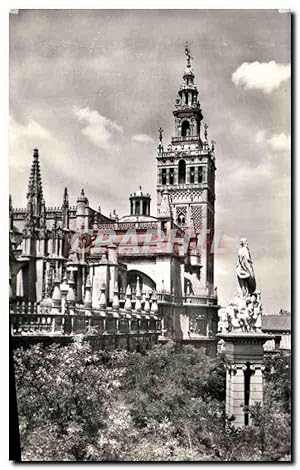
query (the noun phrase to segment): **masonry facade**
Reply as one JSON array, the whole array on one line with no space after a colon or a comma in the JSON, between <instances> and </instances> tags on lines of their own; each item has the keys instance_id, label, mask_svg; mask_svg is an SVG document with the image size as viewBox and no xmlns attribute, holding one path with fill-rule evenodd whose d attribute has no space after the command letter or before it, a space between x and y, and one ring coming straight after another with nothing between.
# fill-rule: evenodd
<instances>
[{"instance_id":1,"label":"masonry facade","mask_svg":"<svg viewBox=\"0 0 300 470\"><path fill-rule=\"evenodd\" d=\"M79 192L75 206L70 206L67 187L62 191L62 207L47 207L43 193L39 153L35 148L28 186L26 209L15 209L10 198L10 286L11 304L29 302L36 305L36 311L65 315L69 312L66 292L66 306L57 303L58 289L63 293L71 289L73 315L82 312L86 301L86 290L90 291L90 306L96 317L100 308L100 299L105 295L105 309L111 309L117 292L121 308L131 300L132 310L136 310L136 290L142 298L137 301L138 308L151 307L152 297L157 300L158 309L157 314L162 322L161 337L204 346L208 354L215 355L217 340L218 305L214 282L214 260L211 248L214 234L215 172L215 160L214 143L208 144L207 126L202 127L203 118L189 52L187 48L187 63L173 113L175 120L175 132L169 145L165 149L161 129L157 157L157 197L158 203L156 216L151 215L151 196L140 189L129 196L129 214L121 217L114 213L107 216L103 214L101 208L95 209L90 206L88 198L83 189ZM12 309L14 315L21 315L22 307L17 311Z\"/></svg>"}]
</instances>

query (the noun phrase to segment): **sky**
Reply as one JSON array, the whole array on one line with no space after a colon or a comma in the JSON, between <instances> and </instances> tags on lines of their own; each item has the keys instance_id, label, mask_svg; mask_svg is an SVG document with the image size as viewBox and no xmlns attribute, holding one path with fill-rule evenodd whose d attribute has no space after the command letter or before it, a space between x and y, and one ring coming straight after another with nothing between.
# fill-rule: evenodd
<instances>
[{"instance_id":1,"label":"sky","mask_svg":"<svg viewBox=\"0 0 300 470\"><path fill-rule=\"evenodd\" d=\"M34 146L39 148L44 194L47 206L61 206L64 188L68 187L71 205L75 205L77 197L83 187L92 207L101 209L107 216L114 208L121 217L129 212L128 195L140 186L152 195L152 214L156 215L156 157L159 127L164 128L164 144L168 144L174 132L174 118L172 112L185 65L184 47L187 40L190 45L194 72L209 138L216 141L216 229L222 236L224 251L215 255L215 283L218 287L219 303L225 305L235 294L237 287L235 267L239 238L248 238L258 287L261 291L265 313L277 313L281 308L290 310L290 22L290 14L269 10L19 10L18 14L10 14L10 97L9 152L10 189L14 207L25 207L28 180Z\"/></svg>"}]
</instances>

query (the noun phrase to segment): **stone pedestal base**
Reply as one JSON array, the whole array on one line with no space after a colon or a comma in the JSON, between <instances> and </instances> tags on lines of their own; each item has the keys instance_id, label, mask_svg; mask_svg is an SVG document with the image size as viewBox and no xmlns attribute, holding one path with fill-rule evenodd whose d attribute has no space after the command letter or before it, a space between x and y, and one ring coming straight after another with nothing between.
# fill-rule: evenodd
<instances>
[{"instance_id":1,"label":"stone pedestal base","mask_svg":"<svg viewBox=\"0 0 300 470\"><path fill-rule=\"evenodd\" d=\"M217 336L225 341L224 348L226 363L226 413L228 417L233 420L232 424L237 427L242 427L251 424L251 418L249 412L249 408L257 403L263 403L263 375L262 377L264 351L263 346L266 341L273 339L272 335L262 333L242 332L234 332L232 333L220 334Z\"/></svg>"}]
</instances>

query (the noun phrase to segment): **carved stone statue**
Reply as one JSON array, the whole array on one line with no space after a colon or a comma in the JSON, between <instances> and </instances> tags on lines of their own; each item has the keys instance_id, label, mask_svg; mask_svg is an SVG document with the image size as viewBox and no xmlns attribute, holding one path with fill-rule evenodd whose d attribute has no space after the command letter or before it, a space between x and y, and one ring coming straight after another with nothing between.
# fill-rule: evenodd
<instances>
[{"instance_id":1,"label":"carved stone statue","mask_svg":"<svg viewBox=\"0 0 300 470\"><path fill-rule=\"evenodd\" d=\"M244 297L255 292L256 287L255 274L254 276L253 264L248 246L247 238L241 238L240 243L240 247L238 251L238 255L236 269L239 284L242 294Z\"/></svg>"},{"instance_id":2,"label":"carved stone statue","mask_svg":"<svg viewBox=\"0 0 300 470\"><path fill-rule=\"evenodd\" d=\"M257 332L261 330L261 322L262 310L261 293L256 290L256 284L252 261L246 238L242 238L240 242L240 249L239 247L236 269L240 290L237 294L221 312L219 329L223 332L241 332L245 333L250 332Z\"/></svg>"}]
</instances>

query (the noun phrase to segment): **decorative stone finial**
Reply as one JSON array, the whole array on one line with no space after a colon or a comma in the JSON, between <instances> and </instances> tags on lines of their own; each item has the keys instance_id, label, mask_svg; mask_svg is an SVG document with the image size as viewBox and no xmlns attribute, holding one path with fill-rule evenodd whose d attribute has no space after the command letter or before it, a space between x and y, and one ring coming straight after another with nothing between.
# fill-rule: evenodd
<instances>
[{"instance_id":1,"label":"decorative stone finial","mask_svg":"<svg viewBox=\"0 0 300 470\"><path fill-rule=\"evenodd\" d=\"M92 299L91 290L92 286L90 276L88 273L86 280L85 286L85 290L84 305L87 307L91 307L92 303Z\"/></svg>"},{"instance_id":2,"label":"decorative stone finial","mask_svg":"<svg viewBox=\"0 0 300 470\"><path fill-rule=\"evenodd\" d=\"M162 128L160 127L158 131L159 133L159 140L162 145L163 136L163 132L164 132Z\"/></svg>"},{"instance_id":3,"label":"decorative stone finial","mask_svg":"<svg viewBox=\"0 0 300 470\"><path fill-rule=\"evenodd\" d=\"M124 307L125 310L130 311L132 310L131 299L131 289L130 284L128 284L126 290L126 299Z\"/></svg>"},{"instance_id":4,"label":"decorative stone finial","mask_svg":"<svg viewBox=\"0 0 300 470\"><path fill-rule=\"evenodd\" d=\"M116 281L114 288L114 294L113 298L112 305L113 310L118 311L119 309L119 293L118 284Z\"/></svg>"},{"instance_id":5,"label":"decorative stone finial","mask_svg":"<svg viewBox=\"0 0 300 470\"><path fill-rule=\"evenodd\" d=\"M67 187L64 188L63 203L63 207L69 206L68 205L69 201L68 200L68 191Z\"/></svg>"},{"instance_id":6,"label":"decorative stone finial","mask_svg":"<svg viewBox=\"0 0 300 470\"><path fill-rule=\"evenodd\" d=\"M136 299L135 306L135 310L139 312L142 310L141 299L141 294L140 283L139 276L137 277L136 286L136 293L135 295Z\"/></svg>"},{"instance_id":7,"label":"decorative stone finial","mask_svg":"<svg viewBox=\"0 0 300 470\"><path fill-rule=\"evenodd\" d=\"M150 312L150 301L149 303L150 297L148 290L145 295L145 299L144 310L146 312Z\"/></svg>"},{"instance_id":8,"label":"decorative stone finial","mask_svg":"<svg viewBox=\"0 0 300 470\"><path fill-rule=\"evenodd\" d=\"M52 295L53 306L57 307L60 305L61 301L61 295L60 284L60 280L59 273L56 271L54 278L54 289Z\"/></svg>"},{"instance_id":9,"label":"decorative stone finial","mask_svg":"<svg viewBox=\"0 0 300 470\"><path fill-rule=\"evenodd\" d=\"M205 141L209 140L208 139L208 135L207 128L208 130L208 126L205 122L204 127L204 133Z\"/></svg>"},{"instance_id":10,"label":"decorative stone finial","mask_svg":"<svg viewBox=\"0 0 300 470\"><path fill-rule=\"evenodd\" d=\"M157 295L155 289L152 294L152 299L151 297L152 302L151 307L151 311L154 315L155 314L158 312Z\"/></svg>"},{"instance_id":11,"label":"decorative stone finial","mask_svg":"<svg viewBox=\"0 0 300 470\"><path fill-rule=\"evenodd\" d=\"M100 292L99 305L100 310L105 310L107 305L105 291L106 291L106 287L104 282L103 282L100 289L101 293Z\"/></svg>"},{"instance_id":12,"label":"decorative stone finial","mask_svg":"<svg viewBox=\"0 0 300 470\"><path fill-rule=\"evenodd\" d=\"M68 281L68 291L66 299L69 304L75 304L76 299L75 296L75 292L74 287L75 283L74 279L74 275L73 271L70 271L70 275Z\"/></svg>"}]
</instances>

